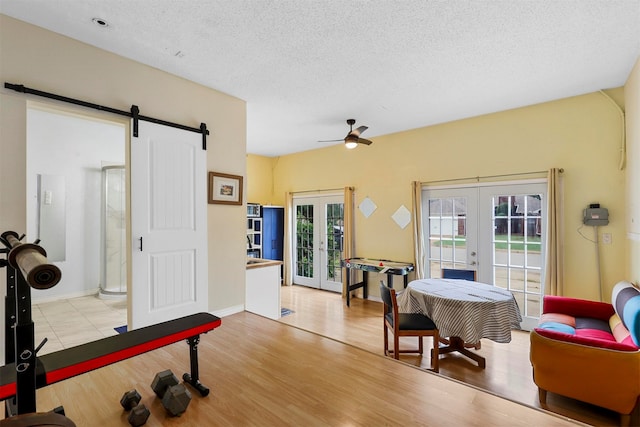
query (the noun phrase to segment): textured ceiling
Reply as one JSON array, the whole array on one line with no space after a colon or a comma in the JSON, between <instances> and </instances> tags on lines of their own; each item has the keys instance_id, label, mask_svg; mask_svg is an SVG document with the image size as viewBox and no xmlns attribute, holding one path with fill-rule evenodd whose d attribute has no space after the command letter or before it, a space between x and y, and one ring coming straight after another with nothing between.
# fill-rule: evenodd
<instances>
[{"instance_id":1,"label":"textured ceiling","mask_svg":"<svg viewBox=\"0 0 640 427\"><path fill-rule=\"evenodd\" d=\"M363 136L374 141L376 136L553 100L623 85L640 53L640 0L437 1L417 0L0 0L0 12L227 93L247 101L247 152L272 156L324 147L318 140L343 138L349 130L344 120L355 117L358 125L370 126ZM91 21L97 16L110 24L103 29Z\"/></svg>"}]
</instances>

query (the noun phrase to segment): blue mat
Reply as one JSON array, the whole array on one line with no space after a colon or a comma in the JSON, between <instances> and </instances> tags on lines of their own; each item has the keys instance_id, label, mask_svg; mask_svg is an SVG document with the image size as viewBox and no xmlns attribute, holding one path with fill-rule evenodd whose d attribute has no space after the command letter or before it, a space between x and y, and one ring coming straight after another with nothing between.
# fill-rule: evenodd
<instances>
[{"instance_id":1,"label":"blue mat","mask_svg":"<svg viewBox=\"0 0 640 427\"><path fill-rule=\"evenodd\" d=\"M281 308L281 315L282 317L287 315L292 314L295 312L287 308Z\"/></svg>"},{"instance_id":2,"label":"blue mat","mask_svg":"<svg viewBox=\"0 0 640 427\"><path fill-rule=\"evenodd\" d=\"M127 326L125 325L123 326L122 326L114 328L114 330L120 334L123 333L127 332Z\"/></svg>"}]
</instances>

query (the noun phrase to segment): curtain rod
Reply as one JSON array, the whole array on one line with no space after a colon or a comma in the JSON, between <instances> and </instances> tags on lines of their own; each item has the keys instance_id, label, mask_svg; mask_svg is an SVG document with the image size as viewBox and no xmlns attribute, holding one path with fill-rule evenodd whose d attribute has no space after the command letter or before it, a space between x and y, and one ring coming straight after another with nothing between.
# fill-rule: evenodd
<instances>
[{"instance_id":1,"label":"curtain rod","mask_svg":"<svg viewBox=\"0 0 640 427\"><path fill-rule=\"evenodd\" d=\"M462 178L458 178L441 180L421 182L421 184L428 184L459 181L475 180L479 182L481 179L496 178L517 176L528 175L533 175L537 174L548 173L548 171L534 171L528 172L505 174L480 176ZM564 172L564 168L559 168L559 172L562 173Z\"/></svg>"},{"instance_id":2,"label":"curtain rod","mask_svg":"<svg viewBox=\"0 0 640 427\"><path fill-rule=\"evenodd\" d=\"M3 87L22 93L31 94L42 97L94 109L132 118L134 119L133 128L133 136L138 137L138 120L142 120L162 125L198 133L202 133L203 150L206 150L206 136L210 134L205 123L201 123L199 128L192 127L150 117L139 114L139 109L136 105L132 105L131 111L126 111L104 106L97 104L72 98L30 88L24 86L24 85L5 82Z\"/></svg>"},{"instance_id":3,"label":"curtain rod","mask_svg":"<svg viewBox=\"0 0 640 427\"><path fill-rule=\"evenodd\" d=\"M341 188L329 189L322 189L310 190L298 191L290 192L295 195L297 194L310 193L330 192L337 191L344 191L345 186Z\"/></svg>"}]
</instances>

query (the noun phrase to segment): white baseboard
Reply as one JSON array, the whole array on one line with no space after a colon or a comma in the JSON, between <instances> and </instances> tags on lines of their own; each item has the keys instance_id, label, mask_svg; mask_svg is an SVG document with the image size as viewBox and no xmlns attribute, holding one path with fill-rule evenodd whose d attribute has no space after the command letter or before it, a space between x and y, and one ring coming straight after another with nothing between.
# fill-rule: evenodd
<instances>
[{"instance_id":1,"label":"white baseboard","mask_svg":"<svg viewBox=\"0 0 640 427\"><path fill-rule=\"evenodd\" d=\"M237 305L235 306L229 307L221 310L211 311L210 313L220 318L238 313L244 311L244 305Z\"/></svg>"}]
</instances>

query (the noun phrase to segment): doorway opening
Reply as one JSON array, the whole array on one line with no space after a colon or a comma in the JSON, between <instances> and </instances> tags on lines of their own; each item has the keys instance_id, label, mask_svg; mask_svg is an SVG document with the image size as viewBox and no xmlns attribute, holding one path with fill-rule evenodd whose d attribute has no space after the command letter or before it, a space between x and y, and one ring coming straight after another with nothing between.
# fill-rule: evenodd
<instances>
[{"instance_id":1,"label":"doorway opening","mask_svg":"<svg viewBox=\"0 0 640 427\"><path fill-rule=\"evenodd\" d=\"M124 172L127 125L121 122L109 121L56 109L38 103L29 103L27 110L26 181L27 204L26 241L40 240L40 245L46 250L49 261L57 265L62 271L62 279L58 285L50 289L32 292L33 304L43 316L43 323L49 327L43 332L49 340L43 351L49 352L101 338L115 333L112 328L127 324L126 264L123 273L124 283L119 288L118 300L100 301L98 296L104 285L103 270L109 267L103 262L108 256L126 261L126 251L122 253L126 239L126 195L118 195L122 208L118 215L120 222L116 227L123 233L122 244L115 248L107 248L108 244L104 237L105 221L105 190L102 170L117 165ZM73 331L73 327L82 328L82 335Z\"/></svg>"}]
</instances>

